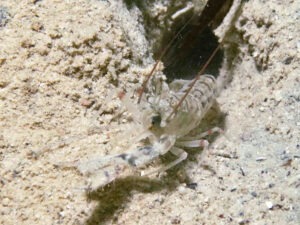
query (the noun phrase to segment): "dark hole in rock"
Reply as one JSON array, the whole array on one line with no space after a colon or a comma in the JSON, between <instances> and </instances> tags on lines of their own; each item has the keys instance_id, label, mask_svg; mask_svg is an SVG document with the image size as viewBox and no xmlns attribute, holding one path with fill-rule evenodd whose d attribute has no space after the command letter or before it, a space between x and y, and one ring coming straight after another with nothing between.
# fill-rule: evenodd
<instances>
[{"instance_id":1,"label":"dark hole in rock","mask_svg":"<svg viewBox=\"0 0 300 225\"><path fill-rule=\"evenodd\" d=\"M203 66L218 46L218 38L213 34L212 30L216 28L222 21L228 12L233 1L229 0L222 1L216 0L208 0L203 10L200 15L195 14L194 16L189 15L185 16L184 20L190 23L183 22L182 19L176 23L171 27L171 32L166 32L162 39L160 47L154 50L154 57L163 61L165 67L164 71L169 81L176 79L193 79L199 72ZM204 73L217 76L223 60L223 54L222 50L219 50L207 68ZM175 39L171 46L166 55L160 55L164 51L174 36L175 36ZM180 28L184 25L184 29ZM180 31L179 35L175 35L179 32Z\"/></svg>"},{"instance_id":2,"label":"dark hole in rock","mask_svg":"<svg viewBox=\"0 0 300 225\"><path fill-rule=\"evenodd\" d=\"M196 76L218 45L217 39L210 28L206 28L201 32L197 32L198 27L191 25L192 26L187 25L183 32L177 39L165 56L162 59L165 67L164 71L169 81L176 79L192 79ZM220 49L214 58L205 71L206 74L211 74L217 76L220 67L222 62L223 57L223 53ZM183 39L180 37L184 37Z\"/></svg>"}]
</instances>

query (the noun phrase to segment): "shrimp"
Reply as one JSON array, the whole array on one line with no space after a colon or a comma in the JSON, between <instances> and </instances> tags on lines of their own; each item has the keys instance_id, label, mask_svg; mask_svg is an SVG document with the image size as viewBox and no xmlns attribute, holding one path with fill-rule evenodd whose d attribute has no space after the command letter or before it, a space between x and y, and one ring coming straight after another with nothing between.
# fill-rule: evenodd
<instances>
[{"instance_id":1,"label":"shrimp","mask_svg":"<svg viewBox=\"0 0 300 225\"><path fill-rule=\"evenodd\" d=\"M163 76L153 76L154 71L159 64L159 59L154 65L151 71L145 80L137 94L137 103L132 102L128 94L121 92L118 95L121 100L131 114L135 123L137 130L141 131L139 135L134 141L138 143L142 141L144 145L136 147L134 143L125 153L94 158L90 160L70 163L63 165L66 167L74 167L78 169L80 173L90 178L89 189L93 190L106 185L118 178L125 177L129 175L138 174L142 176L148 176L152 174L162 173L178 164L187 158L187 152L182 148L194 148L203 147L205 151L209 144L205 137L215 132L224 133L221 129L217 127L193 137L189 134L199 126L203 118L215 102L218 94L220 83L211 75L203 75L204 71L220 47L220 44L215 50L198 74L193 80L175 80L168 85ZM169 152L175 155L177 159L164 166L146 172L140 169Z\"/></svg>"},{"instance_id":2,"label":"shrimp","mask_svg":"<svg viewBox=\"0 0 300 225\"><path fill-rule=\"evenodd\" d=\"M201 147L207 148L209 143L204 137L214 132L222 132L221 128L215 128L191 138L189 135L194 129L198 127L203 118L214 103L217 93L217 86L216 79L211 75L203 75L199 74L194 80L175 80L169 85L160 77L153 77L149 79L150 82L149 87L142 97L140 96L140 103L133 104L129 96L123 92L119 92L119 97L124 104L132 114L136 125L140 127L141 133L136 142L144 141L144 143L148 142L149 144L138 147L133 147L126 152L121 154L104 156L83 162L72 163L70 167L76 167L82 174L91 177L89 187L92 190L108 184L118 178L133 174L153 161L170 151L173 154L179 158L164 166L148 172L141 171L139 174L145 176L166 171L186 159L188 154L182 149L186 147L192 148Z\"/></svg>"}]
</instances>

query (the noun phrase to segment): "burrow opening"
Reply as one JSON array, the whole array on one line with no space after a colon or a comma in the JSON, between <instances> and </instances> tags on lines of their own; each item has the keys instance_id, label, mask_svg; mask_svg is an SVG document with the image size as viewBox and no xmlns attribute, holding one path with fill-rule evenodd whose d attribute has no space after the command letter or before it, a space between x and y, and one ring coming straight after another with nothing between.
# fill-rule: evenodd
<instances>
[{"instance_id":1,"label":"burrow opening","mask_svg":"<svg viewBox=\"0 0 300 225\"><path fill-rule=\"evenodd\" d=\"M213 34L212 29L207 27L203 31L199 32L197 26L191 25L187 25L185 29L181 32L165 55L161 59L164 64L164 72L170 82L175 79L193 79L198 73L204 65L209 58L213 52L218 46L218 41L217 37ZM211 62L206 69L204 73L213 75L217 76L218 72L223 60L223 50L219 50ZM160 57L159 52L163 51L164 45L165 47L167 42L165 38L158 50L154 52L154 58L157 59Z\"/></svg>"},{"instance_id":2,"label":"burrow opening","mask_svg":"<svg viewBox=\"0 0 300 225\"><path fill-rule=\"evenodd\" d=\"M169 82L175 79L193 79L199 72L214 51L219 46L218 39L214 34L213 30L220 25L232 5L232 0L219 1L213 0L208 0L206 6L200 14L192 11L173 23L173 25L164 31L162 35L162 38L158 39L160 43L153 45L154 58L157 60L159 59L163 62L165 67L164 72ZM220 49L206 69L204 73L213 75L217 77L223 61L224 53L222 49ZM170 42L172 40L172 45L167 50L165 55L161 55Z\"/></svg>"},{"instance_id":3,"label":"burrow opening","mask_svg":"<svg viewBox=\"0 0 300 225\"><path fill-rule=\"evenodd\" d=\"M173 21L172 15L183 7L188 2L194 2L186 0L177 2L170 0L173 3L169 5L166 13L160 22L150 13L156 0L147 1L135 0L123 0L130 11L135 5L142 13L143 20L146 33L146 37L152 47L153 56L155 60L161 60L164 64L164 72L169 82L175 79L193 79L199 72L218 45L218 38L214 35L213 30L220 25L232 5L233 0L226 0L222 1L216 0L207 0L205 7L201 9L200 13L196 7ZM206 69L204 73L213 75L217 77L223 62L224 52L220 49ZM172 40L172 45L167 49L166 54L162 55L161 54Z\"/></svg>"}]
</instances>

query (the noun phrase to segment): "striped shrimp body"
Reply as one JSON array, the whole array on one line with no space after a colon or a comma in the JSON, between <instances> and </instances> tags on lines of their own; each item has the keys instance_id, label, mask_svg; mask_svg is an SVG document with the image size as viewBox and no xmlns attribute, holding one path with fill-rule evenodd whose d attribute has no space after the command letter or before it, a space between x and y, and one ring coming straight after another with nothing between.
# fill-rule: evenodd
<instances>
[{"instance_id":1,"label":"striped shrimp body","mask_svg":"<svg viewBox=\"0 0 300 225\"><path fill-rule=\"evenodd\" d=\"M203 75L195 82L188 80L174 80L167 89L162 92L162 96L153 96L149 97L144 106L144 119L142 122L144 126L149 131L149 139L152 140L153 146L149 152L147 152L148 155L143 156L144 160L148 162L151 161L159 155L162 155L169 151L170 151L179 158L164 167L163 167L144 174L147 175L157 172L162 172L174 166L186 158L188 154L180 147L207 147L208 143L206 140L200 139L212 132L220 132L220 128L215 128L211 131L200 134L195 137L188 137L188 134L194 129L198 127L201 121L215 101L217 93L217 87L215 78L210 75ZM191 88L190 92L186 95L189 88Z\"/></svg>"},{"instance_id":2,"label":"striped shrimp body","mask_svg":"<svg viewBox=\"0 0 300 225\"><path fill-rule=\"evenodd\" d=\"M203 75L195 82L188 80L174 80L169 86L163 81L161 81L159 94L152 92L146 93L139 104L133 104L127 95L121 95L121 99L132 115L136 125L141 131L141 135L134 141L138 142L142 141L149 144L138 147L133 147L126 152L121 154L96 158L83 162L73 163L70 167L76 167L81 173L90 177L90 181L89 188L94 189L105 185L120 177L131 175L140 168L145 166L156 159L160 156L170 152L178 157L176 160L164 166L154 170L146 172L142 171L140 175L148 175L165 171L186 159L187 153L181 148L186 147L207 147L208 141L201 139L212 132L219 132L219 128L200 134L195 137L188 137L189 133L194 129L198 127L202 119L214 103L216 95L216 81L214 77L210 75Z\"/></svg>"},{"instance_id":3,"label":"striped shrimp body","mask_svg":"<svg viewBox=\"0 0 300 225\"><path fill-rule=\"evenodd\" d=\"M155 97L149 101L150 108L153 108L153 115L150 117L151 121L150 129L156 136L160 136L161 134L170 135L174 135L178 139L185 136L190 133L190 131L197 127L200 123L202 119L215 101L216 93L216 82L214 77L210 75L203 75L193 86L190 92L174 112L174 107L179 104L180 101L184 96L191 84L191 80L174 80L170 85L170 89L166 94L165 99L161 99L161 97Z\"/></svg>"}]
</instances>

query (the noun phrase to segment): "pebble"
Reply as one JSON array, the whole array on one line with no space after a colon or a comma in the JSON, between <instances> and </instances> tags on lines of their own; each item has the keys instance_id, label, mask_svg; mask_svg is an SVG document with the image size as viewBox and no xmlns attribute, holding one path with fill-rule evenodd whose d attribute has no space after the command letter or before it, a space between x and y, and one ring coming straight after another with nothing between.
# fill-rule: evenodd
<instances>
[{"instance_id":1,"label":"pebble","mask_svg":"<svg viewBox=\"0 0 300 225\"><path fill-rule=\"evenodd\" d=\"M9 198L4 198L2 201L3 206L8 206L10 201Z\"/></svg>"},{"instance_id":2,"label":"pebble","mask_svg":"<svg viewBox=\"0 0 300 225\"><path fill-rule=\"evenodd\" d=\"M282 99L282 95L281 91L277 91L275 92L274 92L273 96L275 100L275 101L280 102Z\"/></svg>"},{"instance_id":3,"label":"pebble","mask_svg":"<svg viewBox=\"0 0 300 225\"><path fill-rule=\"evenodd\" d=\"M265 202L265 203L268 209L272 209L273 207L273 203L270 201L269 201Z\"/></svg>"},{"instance_id":4,"label":"pebble","mask_svg":"<svg viewBox=\"0 0 300 225\"><path fill-rule=\"evenodd\" d=\"M4 27L7 23L10 17L8 12L6 8L2 7L0 7L0 27Z\"/></svg>"},{"instance_id":5,"label":"pebble","mask_svg":"<svg viewBox=\"0 0 300 225\"><path fill-rule=\"evenodd\" d=\"M88 108L90 108L94 103L95 102L87 99L85 99L84 98L80 100L80 104L85 107Z\"/></svg>"},{"instance_id":6,"label":"pebble","mask_svg":"<svg viewBox=\"0 0 300 225\"><path fill-rule=\"evenodd\" d=\"M257 193L253 191L252 193L251 191L251 194L253 197L257 197Z\"/></svg>"},{"instance_id":7,"label":"pebble","mask_svg":"<svg viewBox=\"0 0 300 225\"><path fill-rule=\"evenodd\" d=\"M62 211L60 212L59 213L59 214L62 218L65 217L65 213L66 212Z\"/></svg>"},{"instance_id":8,"label":"pebble","mask_svg":"<svg viewBox=\"0 0 300 225\"><path fill-rule=\"evenodd\" d=\"M187 187L193 190L195 190L197 188L198 184L194 182L192 183L187 184Z\"/></svg>"},{"instance_id":9,"label":"pebble","mask_svg":"<svg viewBox=\"0 0 300 225\"><path fill-rule=\"evenodd\" d=\"M263 106L259 108L259 111L264 112L265 110L265 106L264 108Z\"/></svg>"},{"instance_id":10,"label":"pebble","mask_svg":"<svg viewBox=\"0 0 300 225\"><path fill-rule=\"evenodd\" d=\"M261 162L266 160L266 157L260 157L256 158L256 161Z\"/></svg>"},{"instance_id":11,"label":"pebble","mask_svg":"<svg viewBox=\"0 0 300 225\"><path fill-rule=\"evenodd\" d=\"M178 192L181 194L185 194L186 192L186 188L183 186L179 186L178 188Z\"/></svg>"}]
</instances>

